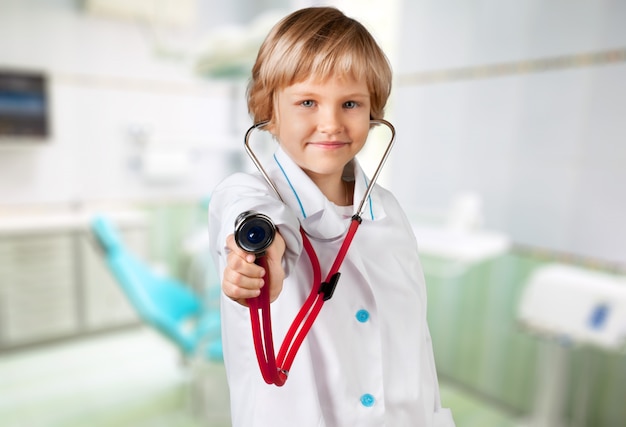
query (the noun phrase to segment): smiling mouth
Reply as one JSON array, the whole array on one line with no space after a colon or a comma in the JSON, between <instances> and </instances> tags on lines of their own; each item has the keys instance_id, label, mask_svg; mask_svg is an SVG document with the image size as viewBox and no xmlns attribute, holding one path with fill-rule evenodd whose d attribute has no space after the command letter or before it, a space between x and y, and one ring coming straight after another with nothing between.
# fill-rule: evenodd
<instances>
[{"instance_id":1,"label":"smiling mouth","mask_svg":"<svg viewBox=\"0 0 626 427\"><path fill-rule=\"evenodd\" d=\"M306 145L309 145L317 147L324 149L334 149L344 147L349 145L349 142L335 141L321 141L319 142L310 142Z\"/></svg>"}]
</instances>

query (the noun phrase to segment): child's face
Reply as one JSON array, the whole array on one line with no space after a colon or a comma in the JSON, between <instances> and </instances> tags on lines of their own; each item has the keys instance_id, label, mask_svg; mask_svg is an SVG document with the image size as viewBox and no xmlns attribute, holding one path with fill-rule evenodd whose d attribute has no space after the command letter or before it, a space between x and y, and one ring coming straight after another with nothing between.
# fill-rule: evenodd
<instances>
[{"instance_id":1,"label":"child's face","mask_svg":"<svg viewBox=\"0 0 626 427\"><path fill-rule=\"evenodd\" d=\"M318 179L340 179L345 165L361 150L366 141L370 127L370 95L365 80L358 81L348 77L333 77L322 82L312 79L296 83L277 92L275 110L275 123L270 130L276 136L285 152L319 185Z\"/></svg>"}]
</instances>

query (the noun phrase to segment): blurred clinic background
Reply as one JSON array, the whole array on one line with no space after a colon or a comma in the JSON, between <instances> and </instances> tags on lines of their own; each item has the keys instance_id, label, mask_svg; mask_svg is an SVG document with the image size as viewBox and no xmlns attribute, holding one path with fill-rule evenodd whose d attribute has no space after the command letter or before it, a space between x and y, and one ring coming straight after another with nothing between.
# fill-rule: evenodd
<instances>
[{"instance_id":1,"label":"blurred clinic background","mask_svg":"<svg viewBox=\"0 0 626 427\"><path fill-rule=\"evenodd\" d=\"M367 25L387 52L395 70L394 92L386 115L397 127L397 143L380 181L397 195L410 217L417 237L429 291L429 318L444 405L452 408L458 427L622 427L626 425L626 57L626 3L615 0L335 0L0 0L0 425L4 427L113 426L230 426L219 326L219 280L208 257L206 213L213 187L234 170L253 170L242 149L243 133L250 124L244 100L246 81L255 52L269 28L284 14L302 6L332 4ZM368 149L363 163L377 162Z\"/></svg>"}]
</instances>

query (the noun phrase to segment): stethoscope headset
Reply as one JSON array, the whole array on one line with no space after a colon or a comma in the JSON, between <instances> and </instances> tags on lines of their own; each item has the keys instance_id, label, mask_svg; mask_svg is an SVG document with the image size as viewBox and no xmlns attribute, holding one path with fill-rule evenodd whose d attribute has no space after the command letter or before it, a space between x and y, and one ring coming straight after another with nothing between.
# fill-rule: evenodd
<instances>
[{"instance_id":1,"label":"stethoscope headset","mask_svg":"<svg viewBox=\"0 0 626 427\"><path fill-rule=\"evenodd\" d=\"M317 317L324 303L332 297L340 276L339 270L358 228L362 221L361 217L366 203L395 142L395 129L391 123L382 119L370 120L370 128L376 125L383 125L388 127L391 133L389 141L382 157L351 220L345 237L325 280L321 280L322 275L319 260L305 230L300 225L300 232L303 242L303 246L311 263L313 274L311 291L291 325L276 356L274 349L271 320L269 286L263 286L258 297L248 299L254 345L259 366L264 380L267 384L284 385L297 352ZM240 214L235 221L235 241L240 248L256 256L255 262L266 270L265 282L269 284L269 270L265 253L275 237L276 228L269 216L253 211L247 211ZM250 146L250 136L256 130L260 130L270 122L266 121L255 124L246 131L244 144L246 152L265 180L284 204L284 200Z\"/></svg>"}]
</instances>

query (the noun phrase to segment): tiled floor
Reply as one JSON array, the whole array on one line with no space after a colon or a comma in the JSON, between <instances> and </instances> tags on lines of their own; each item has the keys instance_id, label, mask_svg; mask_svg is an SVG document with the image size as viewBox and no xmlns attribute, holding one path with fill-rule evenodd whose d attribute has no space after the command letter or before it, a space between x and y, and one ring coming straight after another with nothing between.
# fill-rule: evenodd
<instances>
[{"instance_id":1,"label":"tiled floor","mask_svg":"<svg viewBox=\"0 0 626 427\"><path fill-rule=\"evenodd\" d=\"M230 425L226 382L223 365L219 363L183 363L175 348L147 327L123 331L26 351L0 355L0 427L226 427ZM444 405L452 408L457 427L515 427L511 417L485 404L474 396L442 382L441 392ZM205 384L200 392L195 384ZM191 378L202 378L199 383Z\"/></svg>"}]
</instances>

